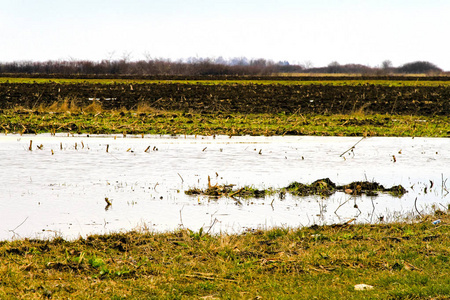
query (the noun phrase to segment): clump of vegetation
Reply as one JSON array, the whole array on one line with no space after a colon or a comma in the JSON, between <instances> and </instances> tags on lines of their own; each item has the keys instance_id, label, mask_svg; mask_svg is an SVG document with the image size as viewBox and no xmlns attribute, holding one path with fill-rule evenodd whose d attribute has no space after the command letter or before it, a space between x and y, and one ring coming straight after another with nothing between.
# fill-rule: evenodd
<instances>
[{"instance_id":1,"label":"clump of vegetation","mask_svg":"<svg viewBox=\"0 0 450 300\"><path fill-rule=\"evenodd\" d=\"M222 185L216 184L212 186L209 175L208 177L208 188L204 190L197 188L191 188L185 191L185 194L190 195L201 195L219 198L220 197L226 197L235 198L237 197L246 199L249 198L261 198L266 196L271 191L267 190L262 190L256 189L252 187L247 186L240 188L236 190L233 190L234 184L228 185Z\"/></svg>"},{"instance_id":2,"label":"clump of vegetation","mask_svg":"<svg viewBox=\"0 0 450 300\"><path fill-rule=\"evenodd\" d=\"M305 184L297 182L294 182L288 185L285 189L294 195L301 196L317 195L324 196L329 196L335 192L337 186L328 178L317 180L310 184Z\"/></svg>"},{"instance_id":3,"label":"clump of vegetation","mask_svg":"<svg viewBox=\"0 0 450 300\"><path fill-rule=\"evenodd\" d=\"M392 186L391 188L386 188L382 185L376 182L360 181L353 182L346 185L338 186L328 178L321 179L317 180L310 184L306 184L298 182L292 182L286 187L278 190L270 188L271 189L262 190L254 189L250 187L244 187L237 190L233 190L234 185L211 185L209 175L208 178L208 188L204 190L197 188L191 188L184 192L188 195L202 195L214 197L229 197L256 198L263 197L268 194L288 192L296 196L307 196L316 195L326 197L330 196L338 191L357 196L364 194L368 196L378 196L377 192L387 192L399 197L407 193L407 190L401 185Z\"/></svg>"},{"instance_id":4,"label":"clump of vegetation","mask_svg":"<svg viewBox=\"0 0 450 300\"><path fill-rule=\"evenodd\" d=\"M386 188L382 185L376 182L362 181L356 181L358 182L353 182L347 185L339 186L336 188L349 194L358 195L365 194L369 196L377 196L377 192L388 192L395 196L401 196L408 192L403 186L399 185L393 186L390 188Z\"/></svg>"},{"instance_id":5,"label":"clump of vegetation","mask_svg":"<svg viewBox=\"0 0 450 300\"><path fill-rule=\"evenodd\" d=\"M328 178L323 179L317 180L310 184L306 184L294 182L287 186L285 189L294 195L303 196L316 195L325 196L329 196L335 192L338 191L357 196L364 194L368 196L377 196L377 192L388 192L395 196L401 196L408 192L403 186L397 185L390 188L386 188L382 185L376 182L362 181L358 181L345 185L338 186Z\"/></svg>"}]
</instances>

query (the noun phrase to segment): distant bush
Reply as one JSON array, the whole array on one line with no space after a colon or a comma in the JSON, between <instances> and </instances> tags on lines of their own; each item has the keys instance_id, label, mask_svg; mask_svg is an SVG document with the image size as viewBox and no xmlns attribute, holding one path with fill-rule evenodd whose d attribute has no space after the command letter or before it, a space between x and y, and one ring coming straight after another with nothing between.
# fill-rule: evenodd
<instances>
[{"instance_id":1,"label":"distant bush","mask_svg":"<svg viewBox=\"0 0 450 300\"><path fill-rule=\"evenodd\" d=\"M55 74L70 75L74 74L87 75L265 75L284 72L298 72L304 69L300 66L292 66L285 63L276 63L262 59L254 60L249 61L241 58L228 61L220 60L191 58L186 61L174 61L162 59L155 59L135 61L119 60L103 60L99 62L87 61L48 61L42 62L22 61L16 62L0 63L0 74Z\"/></svg>"},{"instance_id":2,"label":"distant bush","mask_svg":"<svg viewBox=\"0 0 450 300\"><path fill-rule=\"evenodd\" d=\"M405 64L397 69L397 73L401 73L416 74L423 73L427 74L432 73L439 73L443 71L442 69L431 63L426 61L415 61L417 62L413 62Z\"/></svg>"},{"instance_id":3,"label":"distant bush","mask_svg":"<svg viewBox=\"0 0 450 300\"><path fill-rule=\"evenodd\" d=\"M362 65L358 64L352 64L340 65L340 64L336 62L331 62L327 67L315 68L311 68L307 70L306 71L306 72L311 73L323 73L328 74L332 73L349 74L362 74L366 75L375 74L377 71L377 69Z\"/></svg>"},{"instance_id":4,"label":"distant bush","mask_svg":"<svg viewBox=\"0 0 450 300\"><path fill-rule=\"evenodd\" d=\"M398 68L392 67L392 63L388 60L383 62L381 67L371 67L359 64L348 64L342 65L335 61L325 67L313 68L308 68L300 64L290 64L286 61L280 61L276 63L270 60L262 59L255 59L249 60L244 57L232 58L227 60L220 57L216 59L204 58L190 58L186 60L173 61L166 59L154 59L131 61L127 59L113 60L103 60L96 62L86 60L72 61L46 61L42 62L20 61L0 63L0 74L38 74L77 75L137 75L182 75L186 76L223 75L270 75L282 73L329 73L372 75L394 73L442 73L442 69L429 62L423 61L408 63Z\"/></svg>"}]
</instances>

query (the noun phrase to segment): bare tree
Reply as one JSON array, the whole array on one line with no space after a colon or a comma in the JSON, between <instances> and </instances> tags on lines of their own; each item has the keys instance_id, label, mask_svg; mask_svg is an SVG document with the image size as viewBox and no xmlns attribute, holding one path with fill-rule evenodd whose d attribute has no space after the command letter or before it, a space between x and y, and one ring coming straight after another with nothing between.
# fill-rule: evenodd
<instances>
[{"instance_id":1,"label":"bare tree","mask_svg":"<svg viewBox=\"0 0 450 300\"><path fill-rule=\"evenodd\" d=\"M336 61L334 61L330 63L327 68L329 73L339 73L341 68L339 67L341 67L339 63Z\"/></svg>"},{"instance_id":2,"label":"bare tree","mask_svg":"<svg viewBox=\"0 0 450 300\"><path fill-rule=\"evenodd\" d=\"M392 62L389 60L384 60L381 65L382 69L384 70L388 70L392 68L393 66Z\"/></svg>"},{"instance_id":3,"label":"bare tree","mask_svg":"<svg viewBox=\"0 0 450 300\"><path fill-rule=\"evenodd\" d=\"M310 60L305 60L303 64L304 68L309 69L313 68L314 66L313 62Z\"/></svg>"}]
</instances>

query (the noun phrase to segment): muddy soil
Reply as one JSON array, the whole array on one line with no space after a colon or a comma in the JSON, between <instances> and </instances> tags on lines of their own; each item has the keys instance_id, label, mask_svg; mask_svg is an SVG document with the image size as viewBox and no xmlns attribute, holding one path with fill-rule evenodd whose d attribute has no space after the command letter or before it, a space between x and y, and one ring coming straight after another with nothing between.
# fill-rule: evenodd
<instances>
[{"instance_id":1,"label":"muddy soil","mask_svg":"<svg viewBox=\"0 0 450 300\"><path fill-rule=\"evenodd\" d=\"M89 105L94 99L98 99L104 109L136 109L139 104L145 104L155 109L164 110L174 110L186 112L217 113L265 113L269 112L290 114L294 113L311 114L346 114L359 111L363 111L367 113L432 116L437 115L447 115L450 110L450 87L442 86L385 86L368 84L353 86L334 86L319 84L310 85L250 84L230 84L208 85L171 83L117 84L105 85L107 84L85 83L72 84L44 83L27 84L23 83L0 83L0 109L5 109L20 106L31 109L36 109L41 105L47 106L57 101L61 101L65 99L74 100L81 107Z\"/></svg>"}]
</instances>

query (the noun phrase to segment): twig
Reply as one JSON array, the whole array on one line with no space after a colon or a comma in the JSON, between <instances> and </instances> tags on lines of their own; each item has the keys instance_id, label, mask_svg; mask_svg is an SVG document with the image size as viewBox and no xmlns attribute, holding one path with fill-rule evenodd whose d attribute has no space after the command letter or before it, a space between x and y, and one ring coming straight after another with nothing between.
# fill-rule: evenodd
<instances>
[{"instance_id":1,"label":"twig","mask_svg":"<svg viewBox=\"0 0 450 300\"><path fill-rule=\"evenodd\" d=\"M353 198L350 198L348 199L339 205L334 212L337 216L337 213L338 209L352 199Z\"/></svg>"},{"instance_id":2,"label":"twig","mask_svg":"<svg viewBox=\"0 0 450 300\"><path fill-rule=\"evenodd\" d=\"M232 282L236 282L236 280L229 279L216 277L212 277L214 276L214 274L210 274L204 273L206 274L200 273L198 274L183 274L181 275L186 277L193 278L210 280L219 280Z\"/></svg>"},{"instance_id":3,"label":"twig","mask_svg":"<svg viewBox=\"0 0 450 300\"><path fill-rule=\"evenodd\" d=\"M443 178L443 173L441 173L441 181L442 179L441 186L441 193L443 194L444 189L447 193L445 196L450 192L447 190L446 183L448 178L445 179L445 182Z\"/></svg>"},{"instance_id":4,"label":"twig","mask_svg":"<svg viewBox=\"0 0 450 300\"><path fill-rule=\"evenodd\" d=\"M342 224L344 225L348 225L357 219L355 218L353 218L349 220Z\"/></svg>"},{"instance_id":5,"label":"twig","mask_svg":"<svg viewBox=\"0 0 450 300\"><path fill-rule=\"evenodd\" d=\"M371 223L374 215L375 209L374 200L373 202L373 197L371 197L371 201L373 209L371 214L370 221Z\"/></svg>"},{"instance_id":6,"label":"twig","mask_svg":"<svg viewBox=\"0 0 450 300\"><path fill-rule=\"evenodd\" d=\"M444 186L443 173L441 173L441 195L443 195Z\"/></svg>"},{"instance_id":7,"label":"twig","mask_svg":"<svg viewBox=\"0 0 450 300\"><path fill-rule=\"evenodd\" d=\"M286 121L288 121L294 116L301 110L301 107L299 107L295 112L288 117ZM301 114L298 115L303 118L304 121L306 121L306 118Z\"/></svg>"},{"instance_id":8,"label":"twig","mask_svg":"<svg viewBox=\"0 0 450 300\"><path fill-rule=\"evenodd\" d=\"M14 231L24 224L29 217L27 216L24 221L23 221L17 226L13 229L8 231L12 232L14 235L14 236L19 235Z\"/></svg>"},{"instance_id":9,"label":"twig","mask_svg":"<svg viewBox=\"0 0 450 300\"><path fill-rule=\"evenodd\" d=\"M105 201L107 204L105 207L105 211L109 210L110 206L111 208L112 203L107 196L106 198L105 196Z\"/></svg>"},{"instance_id":10,"label":"twig","mask_svg":"<svg viewBox=\"0 0 450 300\"><path fill-rule=\"evenodd\" d=\"M232 193L231 193L227 196L232 197L233 197L233 196L238 194L242 192L243 188L240 188L240 189Z\"/></svg>"},{"instance_id":11,"label":"twig","mask_svg":"<svg viewBox=\"0 0 450 300\"><path fill-rule=\"evenodd\" d=\"M182 177L179 173L177 173L180 178L181 178L182 182L183 183L184 183L184 179Z\"/></svg>"},{"instance_id":12,"label":"twig","mask_svg":"<svg viewBox=\"0 0 450 300\"><path fill-rule=\"evenodd\" d=\"M238 199L232 196L229 197L231 198L237 202L237 204L242 205L242 202Z\"/></svg>"},{"instance_id":13,"label":"twig","mask_svg":"<svg viewBox=\"0 0 450 300\"><path fill-rule=\"evenodd\" d=\"M394 114L394 110L396 106L398 98L399 97L395 97L395 98L391 111L391 115Z\"/></svg>"},{"instance_id":14,"label":"twig","mask_svg":"<svg viewBox=\"0 0 450 300\"><path fill-rule=\"evenodd\" d=\"M9 230L13 232L17 229L24 224L29 217L26 217L24 221L17 226L12 230Z\"/></svg>"},{"instance_id":15,"label":"twig","mask_svg":"<svg viewBox=\"0 0 450 300\"><path fill-rule=\"evenodd\" d=\"M356 208L359 212L358 216L362 213L357 204L356 203L356 197L354 200L354 208Z\"/></svg>"},{"instance_id":16,"label":"twig","mask_svg":"<svg viewBox=\"0 0 450 300\"><path fill-rule=\"evenodd\" d=\"M211 230L218 220L216 217L213 222L209 227L208 232L207 230L206 234L209 234L210 230Z\"/></svg>"},{"instance_id":17,"label":"twig","mask_svg":"<svg viewBox=\"0 0 450 300\"><path fill-rule=\"evenodd\" d=\"M417 208L417 204L416 206L417 201L417 197L416 197L414 202L414 206L417 212L420 216L420 217L424 217L422 215Z\"/></svg>"},{"instance_id":18,"label":"twig","mask_svg":"<svg viewBox=\"0 0 450 300\"><path fill-rule=\"evenodd\" d=\"M181 207L179 214L180 212L180 224L178 224L182 227L184 227L183 221L182 218L182 211L184 207L184 204L182 208Z\"/></svg>"},{"instance_id":19,"label":"twig","mask_svg":"<svg viewBox=\"0 0 450 300\"><path fill-rule=\"evenodd\" d=\"M366 138L367 137L364 137L362 138L356 143L351 147L340 155L340 157L341 157L348 152L354 149L356 145L362 141L362 140Z\"/></svg>"}]
</instances>

